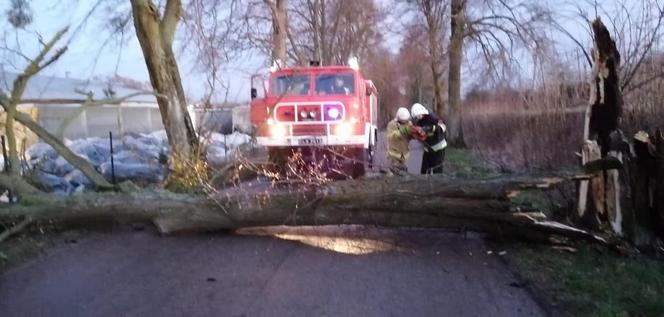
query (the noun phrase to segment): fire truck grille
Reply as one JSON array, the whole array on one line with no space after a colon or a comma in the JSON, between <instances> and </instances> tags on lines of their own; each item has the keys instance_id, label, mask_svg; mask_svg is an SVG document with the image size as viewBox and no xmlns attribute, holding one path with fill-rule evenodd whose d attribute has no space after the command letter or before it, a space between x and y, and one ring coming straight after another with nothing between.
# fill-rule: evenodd
<instances>
[{"instance_id":1,"label":"fire truck grille","mask_svg":"<svg viewBox=\"0 0 664 317\"><path fill-rule=\"evenodd\" d=\"M293 125L293 136L319 136L327 134L327 128L325 124L314 124L310 125Z\"/></svg>"}]
</instances>

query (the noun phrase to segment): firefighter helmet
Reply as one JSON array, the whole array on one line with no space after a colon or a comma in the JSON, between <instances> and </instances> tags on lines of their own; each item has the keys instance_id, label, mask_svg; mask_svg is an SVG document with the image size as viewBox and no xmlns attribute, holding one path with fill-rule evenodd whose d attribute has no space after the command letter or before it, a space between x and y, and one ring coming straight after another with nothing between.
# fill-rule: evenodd
<instances>
[{"instance_id":1,"label":"firefighter helmet","mask_svg":"<svg viewBox=\"0 0 664 317\"><path fill-rule=\"evenodd\" d=\"M428 115L430 113L429 112L423 105L419 103L414 103L411 109L411 113L414 118L424 115Z\"/></svg>"},{"instance_id":2,"label":"firefighter helmet","mask_svg":"<svg viewBox=\"0 0 664 317\"><path fill-rule=\"evenodd\" d=\"M406 121L410 119L410 114L407 108L404 107L400 107L397 111L396 115L396 119L400 121Z\"/></svg>"}]
</instances>

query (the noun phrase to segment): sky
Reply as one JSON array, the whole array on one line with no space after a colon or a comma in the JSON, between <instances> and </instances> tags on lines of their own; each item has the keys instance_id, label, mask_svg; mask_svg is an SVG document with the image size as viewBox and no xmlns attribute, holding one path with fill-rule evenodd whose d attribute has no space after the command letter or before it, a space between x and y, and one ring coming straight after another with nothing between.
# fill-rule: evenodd
<instances>
[{"instance_id":1,"label":"sky","mask_svg":"<svg viewBox=\"0 0 664 317\"><path fill-rule=\"evenodd\" d=\"M6 45L20 51L29 56L34 56L39 48L37 33L47 40L59 29L69 26L69 31L65 38L69 49L63 57L43 72L48 75L86 79L96 76L111 76L115 74L144 82L150 81L139 44L133 32L125 35L125 41L118 41L118 37L111 38L104 23L106 11L104 7L97 9L94 17L88 20L87 24L79 28L86 15L96 1L88 0L30 0L33 13L33 23L25 30L14 34L4 16L0 22L0 27L5 31ZM250 76L267 68L267 58L255 53L246 55L230 62L222 73L221 78L228 86L228 102L244 102L249 100ZM191 99L198 100L205 94L205 78L198 72L190 56L177 56L185 90ZM0 55L2 59L2 70L18 72L25 64L19 57L7 63L5 56ZM568 21L563 21L563 26L580 38L588 37L583 25ZM387 46L399 50L399 34L387 34ZM9 7L9 0L1 0L0 11L3 15ZM226 96L221 95L215 99L222 101ZM585 44L589 44L590 40L586 38ZM384 4L388 0L378 0Z\"/></svg>"},{"instance_id":2,"label":"sky","mask_svg":"<svg viewBox=\"0 0 664 317\"><path fill-rule=\"evenodd\" d=\"M96 1L86 0L71 1L53 0L33 0L31 4L33 12L33 23L24 31L9 35L7 45L19 50L28 56L35 56L39 47L38 34L45 39L49 39L60 29L69 26L69 30L62 43L69 42L67 52L56 62L43 71L44 75L85 79L100 76L104 77L116 74L143 82L149 82L149 77L141 49L135 34L126 34L124 42L118 40L118 37L111 37L102 21L105 14L104 8L97 9L95 18L90 18L85 26L78 28ZM228 84L228 101L247 101L249 96L250 75L266 67L263 57L253 55L234 61L220 78ZM199 100L205 95L205 77L196 71L193 61L187 56L177 56L184 87L191 100ZM14 58L13 63L3 63L2 67L5 71L18 72L26 65L20 58ZM9 1L0 1L0 12L5 13L9 7ZM3 15L0 27L7 32L11 28Z\"/></svg>"}]
</instances>

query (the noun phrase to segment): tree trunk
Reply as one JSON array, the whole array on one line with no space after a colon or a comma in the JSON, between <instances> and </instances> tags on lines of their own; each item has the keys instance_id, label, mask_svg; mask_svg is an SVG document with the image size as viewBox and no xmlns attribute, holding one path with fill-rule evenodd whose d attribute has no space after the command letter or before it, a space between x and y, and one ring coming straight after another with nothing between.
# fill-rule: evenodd
<instances>
[{"instance_id":1,"label":"tree trunk","mask_svg":"<svg viewBox=\"0 0 664 317\"><path fill-rule=\"evenodd\" d=\"M655 217L655 225L657 229L657 233L661 239L664 239L664 134L661 130L657 130L655 138L654 146L653 174L655 179L653 194L654 199L653 206Z\"/></svg>"},{"instance_id":2,"label":"tree trunk","mask_svg":"<svg viewBox=\"0 0 664 317\"><path fill-rule=\"evenodd\" d=\"M589 104L584 123L584 147L582 151L582 163L585 167L591 164L600 165L600 169L595 173L595 177L587 183L582 182L580 186L578 213L586 225L598 230L603 221L611 219L613 229L617 234L622 234L622 227L617 218L622 218L620 207L611 199L619 195L619 187L615 181L616 170L609 170L602 163L610 151L610 134L617 130L619 112L614 110L620 108L621 98L621 93L618 87L618 68L620 60L615 44L600 20L594 20L593 25L593 30L595 34L594 63L592 72L591 89Z\"/></svg>"},{"instance_id":3,"label":"tree trunk","mask_svg":"<svg viewBox=\"0 0 664 317\"><path fill-rule=\"evenodd\" d=\"M322 5L321 0L313 0L312 13L312 25L314 40L314 54L313 59L323 64L323 51L324 31L324 27L322 19Z\"/></svg>"},{"instance_id":4,"label":"tree trunk","mask_svg":"<svg viewBox=\"0 0 664 317\"><path fill-rule=\"evenodd\" d=\"M509 198L524 187L545 187L564 179L543 179L539 180L512 178L485 180L458 180L450 181L443 177L417 177L374 179L357 181L337 182L321 186L301 186L286 190L275 188L264 191L249 191L240 188L226 193L219 193L209 197L201 197L163 192L87 194L66 199L43 196L33 196L32 206L16 206L0 210L0 221L17 222L27 217L35 221L53 221L74 222L97 221L105 219L124 222L139 221L152 221L162 233L185 232L276 225L312 225L361 224L400 227L454 227L509 236L543 239L553 235L605 243L603 239L584 231L546 220L545 216L538 212L511 212Z\"/></svg>"},{"instance_id":5,"label":"tree trunk","mask_svg":"<svg viewBox=\"0 0 664 317\"><path fill-rule=\"evenodd\" d=\"M442 86L441 79L442 75L440 69L441 56L440 55L440 33L439 24L436 22L439 17L432 16L431 3L426 1L426 10L425 15L427 20L429 49L431 58L430 65L432 73L432 79L434 91L434 102L432 106L434 112L441 116L443 116L445 112L442 94Z\"/></svg>"},{"instance_id":6,"label":"tree trunk","mask_svg":"<svg viewBox=\"0 0 664 317\"><path fill-rule=\"evenodd\" d=\"M98 190L105 190L113 188L113 185L104 178L95 168L92 164L69 149L65 144L42 127L26 114L21 112L15 112L15 119L32 131L43 141L50 145L56 152L71 164L81 171L95 186Z\"/></svg>"},{"instance_id":7,"label":"tree trunk","mask_svg":"<svg viewBox=\"0 0 664 317\"><path fill-rule=\"evenodd\" d=\"M286 59L286 55L287 25L287 16L288 0L276 0L276 4L269 0L265 0L270 7L272 15L272 26L273 30L272 39L273 44L272 57L273 62L285 63Z\"/></svg>"},{"instance_id":8,"label":"tree trunk","mask_svg":"<svg viewBox=\"0 0 664 317\"><path fill-rule=\"evenodd\" d=\"M620 56L615 43L599 18L592 22L594 40L592 78L589 104L584 123L584 149L582 153L582 163L586 169L593 169L595 177L588 182L582 181L579 188L579 216L586 220L585 224L597 230L604 224L618 235L624 235L638 247L649 247L654 240L653 231L654 218L652 213L650 179L655 172L652 167L650 154L647 149L649 142L648 136L637 134L634 141L635 157L630 148L630 141L626 140L619 128L621 112L623 101L619 83ZM594 150L585 150L590 146Z\"/></svg>"},{"instance_id":9,"label":"tree trunk","mask_svg":"<svg viewBox=\"0 0 664 317\"><path fill-rule=\"evenodd\" d=\"M466 0L452 0L451 7L451 32L449 52L449 70L448 91L449 113L447 121L448 132L447 136L450 143L455 146L464 147L465 143L463 139L462 124L461 87L461 70L463 55L463 44L465 28L465 14Z\"/></svg>"},{"instance_id":10,"label":"tree trunk","mask_svg":"<svg viewBox=\"0 0 664 317\"><path fill-rule=\"evenodd\" d=\"M179 0L171 0L167 2L163 18L161 18L158 7L153 4L151 0L131 0L132 9L137 38L141 46L152 86L156 93L163 124L165 128L171 150L171 163L180 162L187 162L193 158L194 151L198 143L196 133L187 109L187 104L176 60L172 50L172 43L175 30L181 14L181 4Z\"/></svg>"}]
</instances>

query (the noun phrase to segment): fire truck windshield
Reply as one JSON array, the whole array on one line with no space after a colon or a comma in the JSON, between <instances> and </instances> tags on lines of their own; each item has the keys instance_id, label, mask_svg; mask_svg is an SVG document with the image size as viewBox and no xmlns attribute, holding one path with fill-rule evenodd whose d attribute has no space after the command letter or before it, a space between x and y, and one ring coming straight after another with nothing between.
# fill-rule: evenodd
<instances>
[{"instance_id":1,"label":"fire truck windshield","mask_svg":"<svg viewBox=\"0 0 664 317\"><path fill-rule=\"evenodd\" d=\"M291 74L289 75L284 75L276 76L272 79L271 90L270 90L272 95L277 96L287 95L292 96L298 96L309 95L310 83L310 76L307 74Z\"/></svg>"},{"instance_id":2,"label":"fire truck windshield","mask_svg":"<svg viewBox=\"0 0 664 317\"><path fill-rule=\"evenodd\" d=\"M315 86L315 90L317 95L350 95L354 94L354 77L352 73L339 73L335 74L321 74L316 76Z\"/></svg>"}]
</instances>

